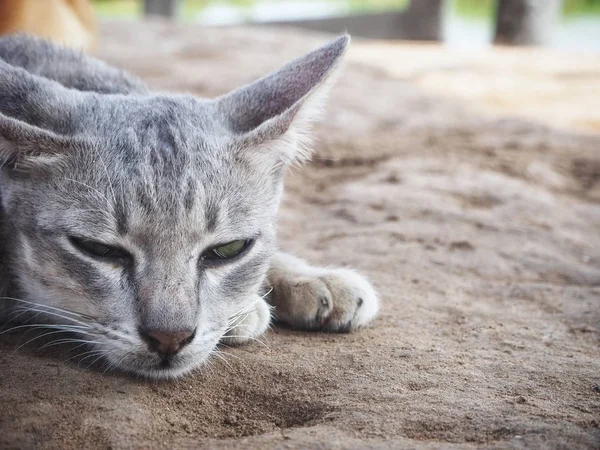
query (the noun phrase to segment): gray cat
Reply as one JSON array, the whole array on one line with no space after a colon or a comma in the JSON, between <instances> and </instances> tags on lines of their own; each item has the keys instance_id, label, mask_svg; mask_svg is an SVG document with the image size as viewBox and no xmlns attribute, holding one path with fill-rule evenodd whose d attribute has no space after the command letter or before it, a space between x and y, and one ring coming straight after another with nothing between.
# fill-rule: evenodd
<instances>
[{"instance_id":1,"label":"gray cat","mask_svg":"<svg viewBox=\"0 0 600 450\"><path fill-rule=\"evenodd\" d=\"M276 216L286 167L309 159L308 128L316 117L350 39L345 35L255 82L216 99L200 99L185 95L151 94L140 80L90 57L24 35L0 39L0 187L1 198L0 247L0 316L22 322L25 330L45 322L52 332L78 335L76 341L88 343L110 366L154 378L176 377L202 365L221 342L241 343L261 335L269 325L272 311L277 319L297 329L345 332L356 329L376 316L379 300L369 281L351 270L318 268L276 249Z\"/></svg>"}]
</instances>

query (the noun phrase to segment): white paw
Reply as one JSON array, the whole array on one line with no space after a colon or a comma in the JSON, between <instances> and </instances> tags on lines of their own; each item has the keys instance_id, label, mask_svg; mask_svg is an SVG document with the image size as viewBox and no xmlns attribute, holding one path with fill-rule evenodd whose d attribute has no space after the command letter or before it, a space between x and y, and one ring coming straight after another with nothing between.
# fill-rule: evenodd
<instances>
[{"instance_id":1,"label":"white paw","mask_svg":"<svg viewBox=\"0 0 600 450\"><path fill-rule=\"evenodd\" d=\"M221 342L228 345L237 345L242 344L264 333L269 326L271 318L271 308L263 298L259 298L250 310L238 315L231 320L229 331L222 337Z\"/></svg>"},{"instance_id":2,"label":"white paw","mask_svg":"<svg viewBox=\"0 0 600 450\"><path fill-rule=\"evenodd\" d=\"M320 269L312 268L313 273L280 279L274 287L272 302L275 306L275 316L280 320L297 328L311 330L323 330L333 332L348 332L356 329L373 319L379 308L379 303L377 295L372 285L367 279L350 269Z\"/></svg>"}]
</instances>

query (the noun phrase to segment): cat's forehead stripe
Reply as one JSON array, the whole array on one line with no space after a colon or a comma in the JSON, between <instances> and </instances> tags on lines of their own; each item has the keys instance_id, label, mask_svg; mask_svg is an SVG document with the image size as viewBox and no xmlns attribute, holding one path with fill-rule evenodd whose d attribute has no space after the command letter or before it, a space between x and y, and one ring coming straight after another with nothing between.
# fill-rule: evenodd
<instances>
[{"instance_id":1,"label":"cat's forehead stripe","mask_svg":"<svg viewBox=\"0 0 600 450\"><path fill-rule=\"evenodd\" d=\"M218 205L214 202L210 202L206 207L205 213L205 217L206 229L210 232L214 232L216 228L218 221L219 212L220 212Z\"/></svg>"},{"instance_id":2,"label":"cat's forehead stripe","mask_svg":"<svg viewBox=\"0 0 600 450\"><path fill-rule=\"evenodd\" d=\"M189 213L192 209L195 203L195 199L197 194L197 188L195 180L193 178L189 178L187 185L187 191L184 197L184 204L185 210Z\"/></svg>"},{"instance_id":3,"label":"cat's forehead stripe","mask_svg":"<svg viewBox=\"0 0 600 450\"><path fill-rule=\"evenodd\" d=\"M127 234L128 230L128 209L124 201L118 201L115 197L116 203L113 208L114 210L116 223L117 225L117 232L121 235Z\"/></svg>"}]
</instances>

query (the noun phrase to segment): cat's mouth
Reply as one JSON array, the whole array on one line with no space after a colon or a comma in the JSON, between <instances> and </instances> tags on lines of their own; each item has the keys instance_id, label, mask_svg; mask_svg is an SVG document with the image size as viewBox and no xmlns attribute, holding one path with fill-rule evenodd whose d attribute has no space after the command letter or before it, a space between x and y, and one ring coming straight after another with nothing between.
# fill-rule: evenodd
<instances>
[{"instance_id":1,"label":"cat's mouth","mask_svg":"<svg viewBox=\"0 0 600 450\"><path fill-rule=\"evenodd\" d=\"M164 356L159 364L160 368L163 369L167 369L171 367L173 363L173 360L174 356L170 355L166 356Z\"/></svg>"},{"instance_id":2,"label":"cat's mouth","mask_svg":"<svg viewBox=\"0 0 600 450\"><path fill-rule=\"evenodd\" d=\"M176 353L168 354L161 354L154 351L143 342L137 342L131 339L118 341L111 339L105 341L101 339L90 346L103 356L99 362L100 369L106 371L115 371L153 379L173 379L179 377L203 366L214 352L217 352L217 347L220 337L219 333L208 333L190 341L189 345Z\"/></svg>"}]
</instances>

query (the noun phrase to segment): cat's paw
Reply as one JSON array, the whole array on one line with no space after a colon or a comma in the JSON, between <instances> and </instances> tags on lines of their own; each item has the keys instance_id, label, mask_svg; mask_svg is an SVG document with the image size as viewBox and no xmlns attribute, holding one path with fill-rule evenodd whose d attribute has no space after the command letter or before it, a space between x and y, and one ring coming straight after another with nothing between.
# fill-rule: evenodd
<instances>
[{"instance_id":1,"label":"cat's paw","mask_svg":"<svg viewBox=\"0 0 600 450\"><path fill-rule=\"evenodd\" d=\"M231 319L230 328L228 332L221 338L221 342L227 345L239 345L256 338L264 333L268 329L271 318L271 308L263 298L259 298L248 310L237 314Z\"/></svg>"},{"instance_id":2,"label":"cat's paw","mask_svg":"<svg viewBox=\"0 0 600 450\"><path fill-rule=\"evenodd\" d=\"M379 303L377 295L371 283L364 277L350 269L321 269L311 268L310 273L296 274L287 273L285 278L278 278L272 294L272 302L275 306L275 316L280 320L296 328L308 330L322 330L332 332L348 332L356 329L373 319L379 308Z\"/></svg>"}]
</instances>

